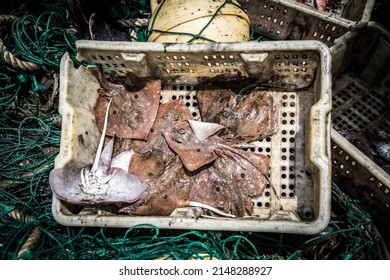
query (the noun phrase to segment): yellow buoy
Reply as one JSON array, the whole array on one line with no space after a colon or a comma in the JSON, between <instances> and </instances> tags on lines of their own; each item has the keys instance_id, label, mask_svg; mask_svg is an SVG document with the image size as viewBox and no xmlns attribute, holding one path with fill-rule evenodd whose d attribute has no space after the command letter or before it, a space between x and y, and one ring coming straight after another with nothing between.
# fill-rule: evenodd
<instances>
[{"instance_id":1,"label":"yellow buoy","mask_svg":"<svg viewBox=\"0 0 390 280\"><path fill-rule=\"evenodd\" d=\"M193 42L197 43L210 41L221 42L240 42L249 41L250 33L250 22L246 13L235 0L151 0L151 4L152 16L149 23L148 32L148 42L165 42L178 43Z\"/></svg>"}]
</instances>

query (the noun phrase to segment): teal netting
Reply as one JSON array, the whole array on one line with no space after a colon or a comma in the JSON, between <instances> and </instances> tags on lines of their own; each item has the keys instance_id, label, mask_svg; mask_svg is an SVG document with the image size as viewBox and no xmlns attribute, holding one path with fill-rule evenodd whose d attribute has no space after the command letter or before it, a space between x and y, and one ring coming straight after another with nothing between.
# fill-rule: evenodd
<instances>
[{"instance_id":1,"label":"teal netting","mask_svg":"<svg viewBox=\"0 0 390 280\"><path fill-rule=\"evenodd\" d=\"M31 72L17 70L3 60L4 48L1 53L0 70L0 253L0 259L152 259L163 258L180 259L203 258L236 259L389 259L387 250L370 216L361 203L348 197L334 184L332 194L332 218L330 224L322 233L312 236L247 232L228 232L161 230L151 225L146 228L138 226L127 229L87 228L73 228L59 225L51 215L51 192L48 182L48 176L60 146L61 118L57 111L58 82L57 77L61 56L68 51L74 59L76 54L75 41L82 36L74 31L77 25L73 18L80 8L75 0L72 6L63 6L64 1L41 1L37 4L25 0L21 6L5 8L0 6L0 13L16 15L17 19L0 20L0 36L6 49L19 59L36 63L41 69ZM108 15L112 21L147 15L148 7L146 1L134 1L117 1L111 8ZM145 27L138 27L136 38L145 38ZM253 34L252 39L258 38Z\"/></svg>"}]
</instances>

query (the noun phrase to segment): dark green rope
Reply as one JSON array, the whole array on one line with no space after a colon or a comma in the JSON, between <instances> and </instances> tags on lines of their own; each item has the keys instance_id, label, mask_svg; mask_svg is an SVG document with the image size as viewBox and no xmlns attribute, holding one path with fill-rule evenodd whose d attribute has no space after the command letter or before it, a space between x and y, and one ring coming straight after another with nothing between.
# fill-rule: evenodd
<instances>
[{"instance_id":1,"label":"dark green rope","mask_svg":"<svg viewBox=\"0 0 390 280\"><path fill-rule=\"evenodd\" d=\"M37 17L31 16L24 16L14 21L12 25L12 38L14 38L14 47L11 51L14 55L24 60L33 62L40 66L45 72L52 73L58 71L61 57L67 50L76 53L76 50L74 44L77 38L66 29L57 25L59 24L63 26L69 18L67 12L65 18L60 18L64 15L52 12L46 12ZM25 24L26 21L32 24Z\"/></svg>"}]
</instances>

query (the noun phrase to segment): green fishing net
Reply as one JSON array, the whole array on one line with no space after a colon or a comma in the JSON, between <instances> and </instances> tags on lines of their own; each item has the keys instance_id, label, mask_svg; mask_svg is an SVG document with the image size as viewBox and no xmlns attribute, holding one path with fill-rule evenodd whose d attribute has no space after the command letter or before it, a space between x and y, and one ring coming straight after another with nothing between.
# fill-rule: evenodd
<instances>
[{"instance_id":1,"label":"green fishing net","mask_svg":"<svg viewBox=\"0 0 390 280\"><path fill-rule=\"evenodd\" d=\"M51 212L52 193L48 183L48 174L54 166L54 159L59 152L61 129L61 117L58 113L58 96L59 86L58 75L61 56L67 51L78 66L81 62L76 61L75 40L87 37L82 34L80 23L75 19L80 12L86 20L91 18L80 6L80 1L15 1L21 5L15 6L10 1L7 7L0 7L0 52L0 247L0 259L208 259L212 258L225 259L389 259L385 244L369 214L360 202L347 196L334 183L332 187L332 218L327 228L319 234L310 236L303 235L244 232L163 230L151 225L140 225L126 229L69 227L59 225L53 218ZM133 1L114 1L100 16L106 17L108 23L121 31L128 40L146 41L147 26L135 23L136 18L148 19L148 1ZM14 60L15 65L4 59L7 51L22 62L32 62L40 69L22 71ZM251 40L262 40L262 37L252 33Z\"/></svg>"}]
</instances>

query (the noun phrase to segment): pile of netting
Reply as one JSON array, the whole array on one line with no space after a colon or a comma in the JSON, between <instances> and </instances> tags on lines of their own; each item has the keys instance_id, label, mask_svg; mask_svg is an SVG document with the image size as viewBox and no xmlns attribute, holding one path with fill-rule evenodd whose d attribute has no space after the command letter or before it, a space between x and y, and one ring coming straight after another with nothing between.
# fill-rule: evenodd
<instances>
[{"instance_id":1,"label":"pile of netting","mask_svg":"<svg viewBox=\"0 0 390 280\"><path fill-rule=\"evenodd\" d=\"M69 52L77 67L75 41L79 39L98 39L138 41L145 41L147 37L147 24L149 9L147 1L110 1L109 9L95 5L87 5L97 10L90 11L80 6L80 1L11 1L0 8L0 206L0 259L208 259L212 258L223 259L389 259L387 249L370 216L359 201L349 198L334 184L332 188L332 219L327 228L319 234L313 236L240 232L195 231L161 230L152 225L140 225L127 229L93 228L77 228L61 226L53 218L51 212L52 193L48 183L48 174L54 166L54 159L60 150L61 118L58 112L59 83L58 78L60 59L65 52ZM252 40L260 38L253 35Z\"/></svg>"}]
</instances>

